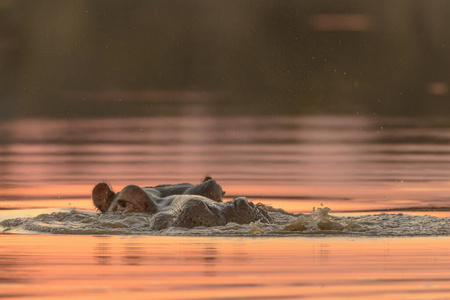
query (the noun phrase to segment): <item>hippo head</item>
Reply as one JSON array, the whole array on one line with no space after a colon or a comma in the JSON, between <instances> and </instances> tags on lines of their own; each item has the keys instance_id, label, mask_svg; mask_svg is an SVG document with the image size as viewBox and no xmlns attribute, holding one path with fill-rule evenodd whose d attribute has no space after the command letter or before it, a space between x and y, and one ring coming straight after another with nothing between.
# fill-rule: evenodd
<instances>
[{"instance_id":1,"label":"hippo head","mask_svg":"<svg viewBox=\"0 0 450 300\"><path fill-rule=\"evenodd\" d=\"M95 206L102 212L111 211L123 213L140 212L145 212L154 213L157 211L156 207L144 190L137 186L133 185L129 185L125 187L118 193L113 192L109 185L105 183L99 183L94 188L92 192L92 199Z\"/></svg>"},{"instance_id":2,"label":"hippo head","mask_svg":"<svg viewBox=\"0 0 450 300\"><path fill-rule=\"evenodd\" d=\"M203 196L212 200L216 202L222 202L223 200L223 196L225 195L225 191L222 190L222 188L215 180L208 176L206 176L204 180L201 184L195 185L187 189L183 192L183 194L188 195L198 195Z\"/></svg>"}]
</instances>

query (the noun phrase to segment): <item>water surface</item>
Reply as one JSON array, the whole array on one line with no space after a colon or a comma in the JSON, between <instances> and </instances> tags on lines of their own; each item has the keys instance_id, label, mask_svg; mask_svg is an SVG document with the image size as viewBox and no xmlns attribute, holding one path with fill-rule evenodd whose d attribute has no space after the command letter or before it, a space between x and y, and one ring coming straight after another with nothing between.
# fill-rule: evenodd
<instances>
[{"instance_id":1,"label":"water surface","mask_svg":"<svg viewBox=\"0 0 450 300\"><path fill-rule=\"evenodd\" d=\"M125 298L142 299L351 299L380 299L447 299L450 293L450 276L449 237L429 238L378 238L374 239L320 238L244 238L146 237L21 235L7 235L1 237L0 271L1 281L0 297L43 299L121 299Z\"/></svg>"},{"instance_id":2,"label":"water surface","mask_svg":"<svg viewBox=\"0 0 450 300\"><path fill-rule=\"evenodd\" d=\"M373 116L286 116L209 117L204 112L197 117L171 116L112 119L19 119L0 122L0 220L18 218L37 226L33 232L22 227L0 234L0 297L42 299L119 299L124 298L187 299L352 299L385 297L389 299L446 299L450 297L449 233L450 167L450 123L447 119L407 118L380 118ZM236 196L247 196L249 200L307 216L315 209L329 207L331 216L341 221L356 217L358 224L371 230L362 232L320 231L274 234L260 224L246 225L227 235L226 228L216 228L206 234L202 228L189 231L178 229L157 234L145 230L146 218L97 216L90 199L90 192L98 181L107 181L117 190L128 184L150 186L163 183L200 182L205 174L211 174L227 191L225 202ZM113 224L107 219L124 220L119 227L103 232L92 230L91 224ZM124 232L122 224L131 224Z\"/></svg>"},{"instance_id":3,"label":"water surface","mask_svg":"<svg viewBox=\"0 0 450 300\"><path fill-rule=\"evenodd\" d=\"M227 200L237 196L246 196L253 201L258 201L295 212L308 212L322 204L331 208L334 212L401 209L414 210L441 210L449 207L450 173L450 123L447 119L314 116L302 116L200 117L168 116L164 117L112 119L21 119L1 122L0 165L2 169L0 173L0 207L4 209L58 207L92 209L89 197L93 186L100 181L107 181L117 190L128 184L150 186L163 183L200 182L204 174L210 174L225 188Z\"/></svg>"}]
</instances>

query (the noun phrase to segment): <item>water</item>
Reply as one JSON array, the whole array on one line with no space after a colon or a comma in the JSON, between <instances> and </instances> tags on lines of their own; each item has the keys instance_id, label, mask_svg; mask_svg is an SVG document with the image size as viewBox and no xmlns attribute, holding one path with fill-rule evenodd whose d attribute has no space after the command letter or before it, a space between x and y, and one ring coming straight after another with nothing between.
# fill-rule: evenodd
<instances>
[{"instance_id":1,"label":"water","mask_svg":"<svg viewBox=\"0 0 450 300\"><path fill-rule=\"evenodd\" d=\"M98 181L107 181L117 190L131 183L141 186L151 186L163 183L200 182L205 174L211 174L224 188L227 200L237 196L247 196L250 201L258 201L293 212L308 212L322 204L331 208L333 212L405 209L434 210L441 207L449 207L450 173L450 121L431 119L316 116L273 117L269 116L241 117L179 117L166 117L110 119L30 119L0 122L1 142L0 146L1 182L0 208L6 209L51 207L93 209L89 199L92 188Z\"/></svg>"},{"instance_id":2,"label":"water","mask_svg":"<svg viewBox=\"0 0 450 300\"><path fill-rule=\"evenodd\" d=\"M162 237L37 235L1 235L0 276L1 284L0 297L10 298L53 299L147 299L341 299L380 299L448 299L450 262L448 247L450 241L449 237L353 239L338 237L319 238L315 237L285 238Z\"/></svg>"},{"instance_id":3,"label":"water","mask_svg":"<svg viewBox=\"0 0 450 300\"><path fill-rule=\"evenodd\" d=\"M386 296L392 298L446 299L449 295L449 257L450 123L447 119L407 118L384 118L372 116L268 116L212 117L201 108L179 116L157 116L144 118L94 119L18 119L0 122L0 219L2 223L0 266L1 296L33 298L120 298L125 295L163 299L292 299L317 297L339 299ZM292 213L291 215L274 210L270 212L276 222L268 224L257 223L207 228L171 228L156 232L147 229L152 217L147 215L121 216L96 214L90 199L91 190L99 181L108 181L116 191L127 185L152 186L164 183L200 182L205 174L211 174L226 191L225 202L238 196Z\"/></svg>"}]
</instances>

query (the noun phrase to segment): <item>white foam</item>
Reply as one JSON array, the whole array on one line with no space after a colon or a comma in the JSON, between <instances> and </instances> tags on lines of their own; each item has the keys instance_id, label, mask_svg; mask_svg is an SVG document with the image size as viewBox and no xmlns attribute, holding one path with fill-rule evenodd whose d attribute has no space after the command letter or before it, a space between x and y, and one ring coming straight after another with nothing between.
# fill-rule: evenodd
<instances>
[{"instance_id":1,"label":"white foam","mask_svg":"<svg viewBox=\"0 0 450 300\"><path fill-rule=\"evenodd\" d=\"M442 218L431 216L415 216L401 213L391 214L386 213L366 215L337 217L329 215L331 210L327 208L320 208L308 214L294 215L281 210L269 209L269 215L273 219L273 223L253 222L246 224L239 224L231 222L223 226L185 228L172 226L160 230L152 229L151 225L154 215L143 213L122 214L110 213L101 214L93 212L73 209L69 210L58 209L52 212L47 211L38 215L32 210L27 211L7 212L12 218L0 221L0 230L6 233L39 233L62 234L112 235L171 235L236 236L272 236L316 234L327 235L376 236L431 236L450 235L450 217Z\"/></svg>"}]
</instances>

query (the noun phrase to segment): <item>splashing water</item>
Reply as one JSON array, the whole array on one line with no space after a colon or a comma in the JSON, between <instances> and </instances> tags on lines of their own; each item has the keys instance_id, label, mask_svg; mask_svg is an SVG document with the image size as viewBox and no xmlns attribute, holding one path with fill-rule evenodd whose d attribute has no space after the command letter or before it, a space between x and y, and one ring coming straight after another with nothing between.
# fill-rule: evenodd
<instances>
[{"instance_id":1,"label":"splashing water","mask_svg":"<svg viewBox=\"0 0 450 300\"><path fill-rule=\"evenodd\" d=\"M427 236L450 235L450 217L443 218L431 216L415 216L401 213L393 214L384 213L368 215L339 217L330 215L331 209L327 207L315 209L310 214L294 214L267 206L267 213L272 219L272 223L265 223L258 221L247 224L238 224L231 221L225 225L208 227L200 226L192 228L176 227L172 226L159 230L151 227L156 215L141 213L120 214L114 213L99 214L94 212L73 209L69 210L61 209L55 212L42 214L33 217L8 219L0 222L0 229L5 233L40 233L63 234L112 235L164 235L169 236L178 235L189 236L193 235L214 236L274 236L297 235L339 235L362 236Z\"/></svg>"}]
</instances>

